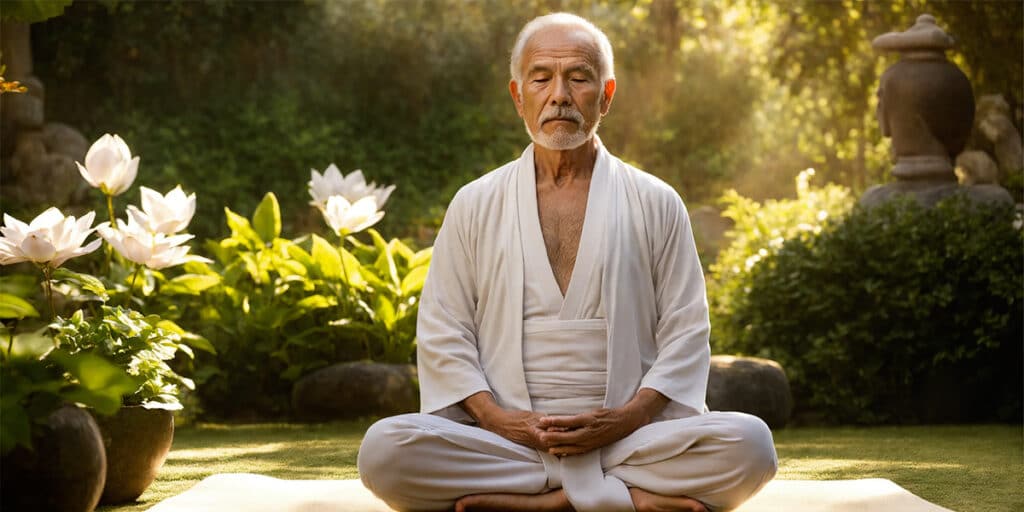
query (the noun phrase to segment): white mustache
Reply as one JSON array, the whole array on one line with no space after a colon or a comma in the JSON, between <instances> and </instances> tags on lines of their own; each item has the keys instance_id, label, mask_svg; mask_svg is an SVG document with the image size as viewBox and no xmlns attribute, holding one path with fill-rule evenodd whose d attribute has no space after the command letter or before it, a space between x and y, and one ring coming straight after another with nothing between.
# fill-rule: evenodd
<instances>
[{"instance_id":1,"label":"white mustache","mask_svg":"<svg viewBox=\"0 0 1024 512\"><path fill-rule=\"evenodd\" d=\"M582 115L574 106L557 106L543 112L540 120L541 124L554 119L566 119L574 121L578 124L581 124L585 121Z\"/></svg>"}]
</instances>

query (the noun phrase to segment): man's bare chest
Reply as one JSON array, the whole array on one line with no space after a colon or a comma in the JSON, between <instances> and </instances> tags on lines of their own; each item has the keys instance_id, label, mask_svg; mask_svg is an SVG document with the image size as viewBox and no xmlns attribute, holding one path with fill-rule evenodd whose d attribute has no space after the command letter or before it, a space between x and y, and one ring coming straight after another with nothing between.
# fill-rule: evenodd
<instances>
[{"instance_id":1,"label":"man's bare chest","mask_svg":"<svg viewBox=\"0 0 1024 512\"><path fill-rule=\"evenodd\" d=\"M574 269L586 213L587 199L587 190L573 192L561 191L538 194L538 211L541 229L549 262L555 278L564 296Z\"/></svg>"}]
</instances>

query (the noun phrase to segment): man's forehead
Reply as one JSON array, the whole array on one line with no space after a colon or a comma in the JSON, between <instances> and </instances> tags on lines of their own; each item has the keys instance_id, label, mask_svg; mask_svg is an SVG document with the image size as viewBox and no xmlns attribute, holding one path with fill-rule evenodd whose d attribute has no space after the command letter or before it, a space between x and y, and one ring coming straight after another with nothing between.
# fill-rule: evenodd
<instances>
[{"instance_id":1,"label":"man's forehead","mask_svg":"<svg viewBox=\"0 0 1024 512\"><path fill-rule=\"evenodd\" d=\"M526 69L532 67L534 61L541 61L551 59L571 58L576 57L593 67L597 65L599 51L594 36L581 27L570 25L551 25L541 29L531 36L525 45L523 64Z\"/></svg>"}]
</instances>

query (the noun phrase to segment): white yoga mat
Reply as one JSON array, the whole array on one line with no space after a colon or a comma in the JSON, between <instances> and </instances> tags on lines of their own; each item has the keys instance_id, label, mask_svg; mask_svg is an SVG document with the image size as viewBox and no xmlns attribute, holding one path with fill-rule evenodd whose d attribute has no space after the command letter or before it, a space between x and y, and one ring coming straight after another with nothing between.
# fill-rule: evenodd
<instances>
[{"instance_id":1,"label":"white yoga mat","mask_svg":"<svg viewBox=\"0 0 1024 512\"><path fill-rule=\"evenodd\" d=\"M219 474L208 477L184 493L167 499L151 508L149 512L391 512L392 510L363 487L359 480L283 480L255 474ZM924 500L887 479L862 479L833 481L773 480L757 495L739 508L738 512L852 512L883 510L887 512L940 512L949 510Z\"/></svg>"}]
</instances>

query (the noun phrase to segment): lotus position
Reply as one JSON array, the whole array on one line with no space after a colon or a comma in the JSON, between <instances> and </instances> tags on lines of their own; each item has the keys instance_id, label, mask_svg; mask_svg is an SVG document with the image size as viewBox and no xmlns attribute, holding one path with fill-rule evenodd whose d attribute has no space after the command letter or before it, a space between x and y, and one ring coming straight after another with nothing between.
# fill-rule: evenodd
<instances>
[{"instance_id":1,"label":"lotus position","mask_svg":"<svg viewBox=\"0 0 1024 512\"><path fill-rule=\"evenodd\" d=\"M695 511L733 509L772 479L778 465L770 431L759 418L739 413L708 412L704 404L710 363L708 310L702 273L684 203L670 186L611 155L596 136L599 122L609 110L616 89L611 46L606 36L586 20L566 13L533 19L520 33L512 51L509 92L533 142L518 158L463 187L452 200L437 239L418 317L418 360L422 413L385 418L369 428L359 453L358 467L365 486L397 510L648 511Z\"/></svg>"}]
</instances>

